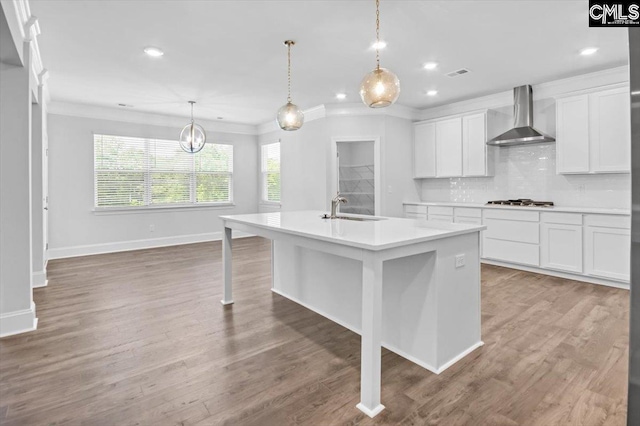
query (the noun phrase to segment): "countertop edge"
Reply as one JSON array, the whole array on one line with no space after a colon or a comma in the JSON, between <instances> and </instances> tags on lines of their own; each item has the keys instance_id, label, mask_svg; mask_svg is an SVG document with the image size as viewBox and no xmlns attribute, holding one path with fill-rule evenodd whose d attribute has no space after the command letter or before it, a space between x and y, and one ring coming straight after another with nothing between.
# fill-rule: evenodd
<instances>
[{"instance_id":1,"label":"countertop edge","mask_svg":"<svg viewBox=\"0 0 640 426\"><path fill-rule=\"evenodd\" d=\"M469 225L469 229L447 230L446 234L428 236L402 241L393 242L380 245L373 245L334 238L287 229L273 227L268 225L250 222L237 218L233 218L237 215L224 215L218 217L224 222L229 222L247 225L259 228L287 234L350 247L358 249L373 251L380 251L432 241L483 231L488 228L484 225ZM403 220L414 220L404 218L392 217L386 219Z\"/></svg>"},{"instance_id":2,"label":"countertop edge","mask_svg":"<svg viewBox=\"0 0 640 426\"><path fill-rule=\"evenodd\" d=\"M506 206L504 205L491 205L476 203L444 202L403 202L403 205L441 206L467 208L476 208L499 209L525 211L559 212L590 214L604 214L615 215L630 216L631 212L630 210L622 209L606 209L583 207L565 207L561 206L547 207Z\"/></svg>"}]
</instances>

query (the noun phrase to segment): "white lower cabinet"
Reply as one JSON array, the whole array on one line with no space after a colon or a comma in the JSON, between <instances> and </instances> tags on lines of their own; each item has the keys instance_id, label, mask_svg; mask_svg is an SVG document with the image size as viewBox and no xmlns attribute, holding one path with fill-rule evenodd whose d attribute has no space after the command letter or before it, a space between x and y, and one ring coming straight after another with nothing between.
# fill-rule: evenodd
<instances>
[{"instance_id":1,"label":"white lower cabinet","mask_svg":"<svg viewBox=\"0 0 640 426\"><path fill-rule=\"evenodd\" d=\"M481 257L490 261L530 267L539 272L554 275L551 270L562 276L578 279L582 276L586 280L617 286L621 283L628 283L630 278L630 217L626 215L596 214L550 211L537 211L510 209L454 207L443 205L405 205L405 217L417 218L425 220L484 225L488 228L481 233Z\"/></svg>"},{"instance_id":2,"label":"white lower cabinet","mask_svg":"<svg viewBox=\"0 0 640 426\"><path fill-rule=\"evenodd\" d=\"M406 218L417 219L427 220L427 216L426 214L407 212L405 212L405 216Z\"/></svg>"},{"instance_id":3,"label":"white lower cabinet","mask_svg":"<svg viewBox=\"0 0 640 426\"><path fill-rule=\"evenodd\" d=\"M535 244L489 238L483 238L483 257L490 259L519 264L534 266L539 266L539 246Z\"/></svg>"},{"instance_id":4,"label":"white lower cabinet","mask_svg":"<svg viewBox=\"0 0 640 426\"><path fill-rule=\"evenodd\" d=\"M433 214L429 214L428 216L428 220L431 221L437 221L446 222L450 223L453 222L453 216L445 215Z\"/></svg>"},{"instance_id":5,"label":"white lower cabinet","mask_svg":"<svg viewBox=\"0 0 640 426\"><path fill-rule=\"evenodd\" d=\"M541 267L549 269L579 273L583 272L582 264L583 252L582 225L575 225L548 223L542 223L540 227L541 237Z\"/></svg>"},{"instance_id":6,"label":"white lower cabinet","mask_svg":"<svg viewBox=\"0 0 640 426\"><path fill-rule=\"evenodd\" d=\"M593 276L623 281L629 281L630 277L630 229L610 228L595 226L585 226L585 273Z\"/></svg>"}]
</instances>

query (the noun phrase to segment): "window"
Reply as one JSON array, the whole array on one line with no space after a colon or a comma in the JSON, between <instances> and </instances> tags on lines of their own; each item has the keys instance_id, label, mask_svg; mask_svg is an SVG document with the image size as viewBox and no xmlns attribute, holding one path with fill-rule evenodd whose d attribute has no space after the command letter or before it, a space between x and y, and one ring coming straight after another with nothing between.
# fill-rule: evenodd
<instances>
[{"instance_id":1,"label":"window","mask_svg":"<svg viewBox=\"0 0 640 426\"><path fill-rule=\"evenodd\" d=\"M280 201L281 188L280 183L280 143L275 143L262 145L261 158L262 184L262 202L268 202L279 203Z\"/></svg>"},{"instance_id":2,"label":"window","mask_svg":"<svg viewBox=\"0 0 640 426\"><path fill-rule=\"evenodd\" d=\"M232 197L233 145L207 143L200 153L190 154L182 151L177 141L114 136L108 135L94 135L94 163L95 207L100 208L193 205L211 203L231 203Z\"/></svg>"}]
</instances>

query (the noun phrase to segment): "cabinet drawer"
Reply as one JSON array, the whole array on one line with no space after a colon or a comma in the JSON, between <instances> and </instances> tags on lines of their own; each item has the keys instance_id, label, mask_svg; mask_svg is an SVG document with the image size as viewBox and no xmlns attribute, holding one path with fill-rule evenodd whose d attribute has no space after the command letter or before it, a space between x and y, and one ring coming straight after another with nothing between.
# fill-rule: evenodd
<instances>
[{"instance_id":1,"label":"cabinet drawer","mask_svg":"<svg viewBox=\"0 0 640 426\"><path fill-rule=\"evenodd\" d=\"M428 216L428 220L431 221L439 221L451 223L453 222L453 216L443 215L437 215L429 214Z\"/></svg>"},{"instance_id":2,"label":"cabinet drawer","mask_svg":"<svg viewBox=\"0 0 640 426\"><path fill-rule=\"evenodd\" d=\"M590 226L598 226L612 228L630 229L630 216L614 215L585 215L585 225Z\"/></svg>"},{"instance_id":3,"label":"cabinet drawer","mask_svg":"<svg viewBox=\"0 0 640 426\"><path fill-rule=\"evenodd\" d=\"M421 205L410 205L408 204L404 206L406 214L407 213L418 213L427 214L427 206Z\"/></svg>"},{"instance_id":4,"label":"cabinet drawer","mask_svg":"<svg viewBox=\"0 0 640 426\"><path fill-rule=\"evenodd\" d=\"M462 217L481 218L482 216L482 209L476 208L462 208L456 207L454 210L454 215L457 217Z\"/></svg>"},{"instance_id":5,"label":"cabinet drawer","mask_svg":"<svg viewBox=\"0 0 640 426\"><path fill-rule=\"evenodd\" d=\"M539 222L539 212L535 211L520 211L514 210L486 209L483 216L487 219L504 219L518 221Z\"/></svg>"},{"instance_id":6,"label":"cabinet drawer","mask_svg":"<svg viewBox=\"0 0 640 426\"><path fill-rule=\"evenodd\" d=\"M415 219L427 220L427 216L426 214L416 213L406 212L405 215L406 218Z\"/></svg>"},{"instance_id":7,"label":"cabinet drawer","mask_svg":"<svg viewBox=\"0 0 640 426\"><path fill-rule=\"evenodd\" d=\"M456 223L471 224L482 225L482 219L480 218L466 217L455 217L454 223L455 222Z\"/></svg>"},{"instance_id":8,"label":"cabinet drawer","mask_svg":"<svg viewBox=\"0 0 640 426\"><path fill-rule=\"evenodd\" d=\"M526 222L507 220L485 219L483 224L487 226L485 233L485 237L503 240L535 244L539 244L539 224L536 222Z\"/></svg>"},{"instance_id":9,"label":"cabinet drawer","mask_svg":"<svg viewBox=\"0 0 640 426\"><path fill-rule=\"evenodd\" d=\"M430 206L429 205L428 210L429 215L444 215L453 216L453 207L439 206Z\"/></svg>"},{"instance_id":10,"label":"cabinet drawer","mask_svg":"<svg viewBox=\"0 0 640 426\"><path fill-rule=\"evenodd\" d=\"M582 225L582 214L576 213L565 213L545 212L541 212L541 221L545 223L565 224L574 225Z\"/></svg>"},{"instance_id":11,"label":"cabinet drawer","mask_svg":"<svg viewBox=\"0 0 640 426\"><path fill-rule=\"evenodd\" d=\"M539 246L535 244L531 244L518 242L499 240L485 237L483 240L483 256L486 258L508 262L534 266L539 266Z\"/></svg>"}]
</instances>

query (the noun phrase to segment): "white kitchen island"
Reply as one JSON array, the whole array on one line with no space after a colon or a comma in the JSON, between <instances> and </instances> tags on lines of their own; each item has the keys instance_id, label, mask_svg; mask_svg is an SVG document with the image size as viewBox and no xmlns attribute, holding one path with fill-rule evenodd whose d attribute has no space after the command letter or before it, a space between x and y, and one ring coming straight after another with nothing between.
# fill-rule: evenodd
<instances>
[{"instance_id":1,"label":"white kitchen island","mask_svg":"<svg viewBox=\"0 0 640 426\"><path fill-rule=\"evenodd\" d=\"M361 335L361 402L356 406L372 418L384 409L380 399L381 371L381 346L437 374L483 344L481 340L479 233L485 226L423 221L411 219L350 216L369 220L323 219L320 211L296 211L290 212L220 216L224 223L223 258L224 305L232 304L232 229L272 239L272 291L292 300Z\"/></svg>"}]
</instances>

